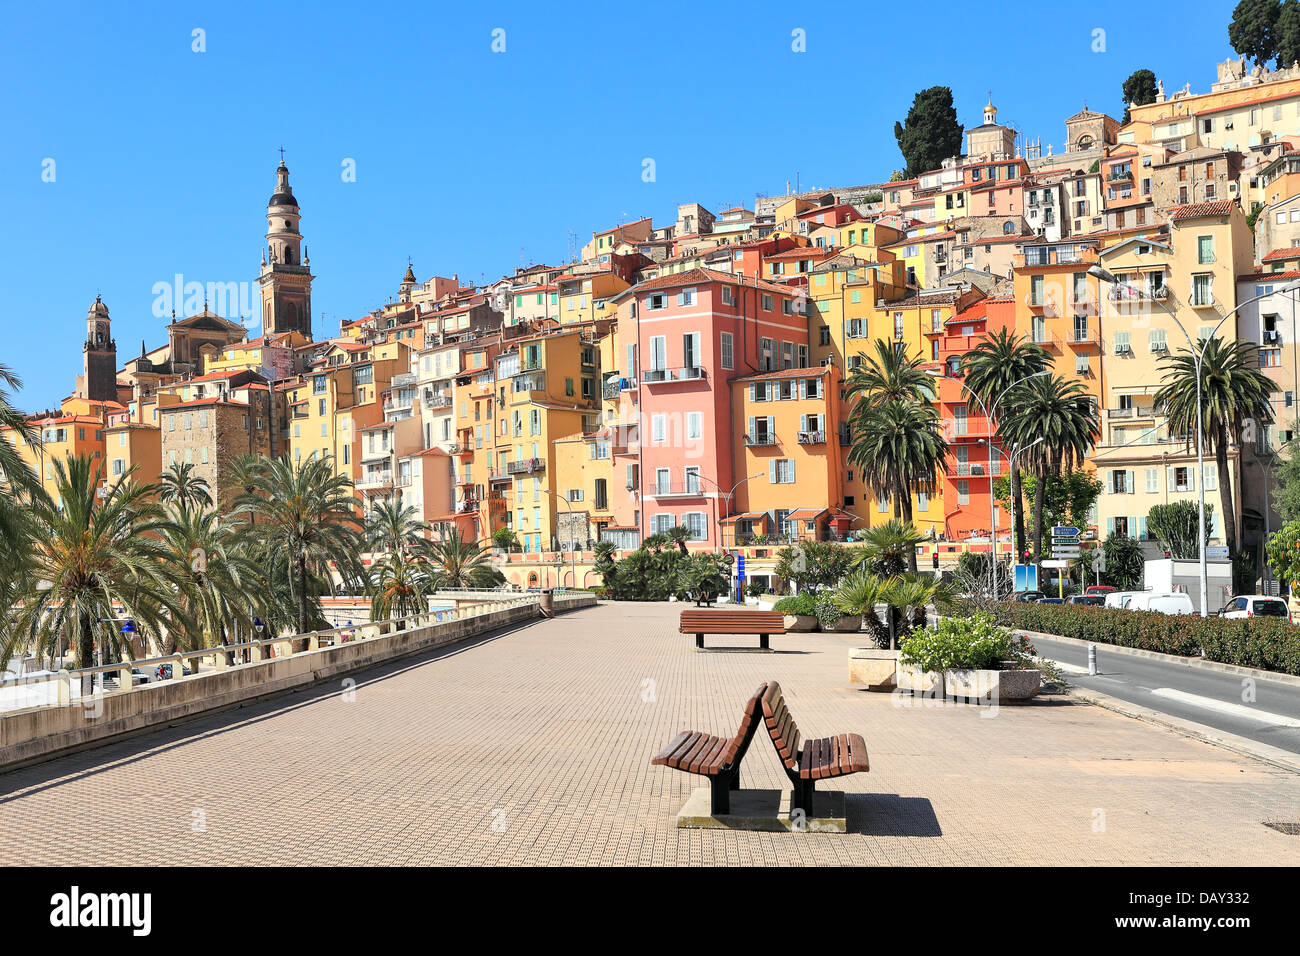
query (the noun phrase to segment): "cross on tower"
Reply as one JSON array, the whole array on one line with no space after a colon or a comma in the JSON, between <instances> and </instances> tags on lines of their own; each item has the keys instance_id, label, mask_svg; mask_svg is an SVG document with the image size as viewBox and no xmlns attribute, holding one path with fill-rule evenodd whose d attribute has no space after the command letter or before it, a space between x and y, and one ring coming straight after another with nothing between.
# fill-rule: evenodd
<instances>
[{"instance_id":1,"label":"cross on tower","mask_svg":"<svg viewBox=\"0 0 1300 956\"><path fill-rule=\"evenodd\" d=\"M284 157L284 153L285 151L283 147L280 147L279 149L281 160L281 164L283 164Z\"/></svg>"}]
</instances>

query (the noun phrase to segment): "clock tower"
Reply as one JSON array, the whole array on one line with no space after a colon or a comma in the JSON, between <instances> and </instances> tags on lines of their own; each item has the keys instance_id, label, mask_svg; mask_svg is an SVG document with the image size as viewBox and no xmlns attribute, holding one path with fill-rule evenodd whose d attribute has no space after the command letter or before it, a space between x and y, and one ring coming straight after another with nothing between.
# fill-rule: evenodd
<instances>
[{"instance_id":1,"label":"clock tower","mask_svg":"<svg viewBox=\"0 0 1300 956\"><path fill-rule=\"evenodd\" d=\"M263 336L296 330L311 339L311 284L313 279L300 228L300 210L289 183L289 171L284 163L282 156L278 169L276 189L267 205L268 228L259 277Z\"/></svg>"}]
</instances>

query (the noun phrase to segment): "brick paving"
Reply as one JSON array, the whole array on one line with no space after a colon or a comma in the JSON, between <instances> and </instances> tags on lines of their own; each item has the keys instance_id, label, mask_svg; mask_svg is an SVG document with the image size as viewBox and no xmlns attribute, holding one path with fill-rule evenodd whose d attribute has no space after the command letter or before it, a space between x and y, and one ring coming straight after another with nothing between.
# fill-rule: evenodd
<instances>
[{"instance_id":1,"label":"brick paving","mask_svg":"<svg viewBox=\"0 0 1300 956\"><path fill-rule=\"evenodd\" d=\"M0 864L338 864L593 865L904 864L1300 864L1300 839L1262 826L1265 820L1300 821L1300 776L1086 704L1051 698L984 717L977 708L905 706L847 683L847 653L856 636L811 634L773 638L777 654L695 652L692 637L676 634L677 605L607 604L359 674L350 700L338 684L277 698L0 776ZM780 681L805 735L858 731L868 740L872 771L835 782L849 794L847 835L677 830L673 817L700 778L649 765L649 758L680 729L733 734L742 702L769 677ZM770 744L760 736L745 759L742 786L775 789L786 782ZM753 645L755 638L722 638L710 642Z\"/></svg>"}]
</instances>

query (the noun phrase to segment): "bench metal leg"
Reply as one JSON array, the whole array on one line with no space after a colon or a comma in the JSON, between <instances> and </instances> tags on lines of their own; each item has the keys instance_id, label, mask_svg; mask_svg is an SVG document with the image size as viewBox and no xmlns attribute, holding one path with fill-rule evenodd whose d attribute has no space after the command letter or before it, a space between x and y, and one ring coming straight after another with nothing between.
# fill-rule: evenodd
<instances>
[{"instance_id":1,"label":"bench metal leg","mask_svg":"<svg viewBox=\"0 0 1300 956\"><path fill-rule=\"evenodd\" d=\"M726 774L709 776L710 785L711 815L716 816L730 813L730 789L729 782L732 775Z\"/></svg>"},{"instance_id":2,"label":"bench metal leg","mask_svg":"<svg viewBox=\"0 0 1300 956\"><path fill-rule=\"evenodd\" d=\"M740 770L738 765L730 777L729 790L740 790Z\"/></svg>"},{"instance_id":3,"label":"bench metal leg","mask_svg":"<svg viewBox=\"0 0 1300 956\"><path fill-rule=\"evenodd\" d=\"M704 649L704 635L700 633L696 635L696 647L699 649Z\"/></svg>"},{"instance_id":4,"label":"bench metal leg","mask_svg":"<svg viewBox=\"0 0 1300 956\"><path fill-rule=\"evenodd\" d=\"M806 819L811 816L813 812L815 781L811 779L793 780L791 812L802 810Z\"/></svg>"},{"instance_id":5,"label":"bench metal leg","mask_svg":"<svg viewBox=\"0 0 1300 956\"><path fill-rule=\"evenodd\" d=\"M766 650L770 649L769 646L769 638L767 634L760 634L760 649Z\"/></svg>"}]
</instances>

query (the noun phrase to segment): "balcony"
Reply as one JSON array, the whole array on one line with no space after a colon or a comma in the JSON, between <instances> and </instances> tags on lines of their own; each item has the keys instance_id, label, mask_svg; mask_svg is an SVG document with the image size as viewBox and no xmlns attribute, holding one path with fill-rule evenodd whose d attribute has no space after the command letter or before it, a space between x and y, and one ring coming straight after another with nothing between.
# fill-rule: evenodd
<instances>
[{"instance_id":1,"label":"balcony","mask_svg":"<svg viewBox=\"0 0 1300 956\"><path fill-rule=\"evenodd\" d=\"M811 431L809 432L799 432L797 436L798 445L821 445L826 443L826 433L823 431Z\"/></svg>"},{"instance_id":2,"label":"balcony","mask_svg":"<svg viewBox=\"0 0 1300 956\"><path fill-rule=\"evenodd\" d=\"M957 477L994 477L1002 475L1002 462L997 460L990 462L975 462L951 461L946 464L945 469L947 474Z\"/></svg>"},{"instance_id":3,"label":"balcony","mask_svg":"<svg viewBox=\"0 0 1300 956\"><path fill-rule=\"evenodd\" d=\"M676 370L676 379L680 381L701 380L705 378L705 371L703 367L699 366L686 366Z\"/></svg>"},{"instance_id":4,"label":"balcony","mask_svg":"<svg viewBox=\"0 0 1300 956\"><path fill-rule=\"evenodd\" d=\"M744 435L745 444L749 446L773 446L777 444L777 439L774 433L764 433L755 435Z\"/></svg>"},{"instance_id":5,"label":"balcony","mask_svg":"<svg viewBox=\"0 0 1300 956\"><path fill-rule=\"evenodd\" d=\"M964 418L958 418L944 419L943 424L944 430L950 435L957 438L972 437L984 437L988 435L989 431L987 419L982 416L969 416Z\"/></svg>"},{"instance_id":6,"label":"balcony","mask_svg":"<svg viewBox=\"0 0 1300 956\"><path fill-rule=\"evenodd\" d=\"M1072 328L1069 334L1068 340L1070 344L1075 345L1083 344L1100 345L1100 340L1099 327L1094 327L1090 325L1082 328L1078 327Z\"/></svg>"},{"instance_id":7,"label":"balcony","mask_svg":"<svg viewBox=\"0 0 1300 956\"><path fill-rule=\"evenodd\" d=\"M546 467L546 463L545 459L537 458L527 458L517 461L507 462L506 471L509 475L532 474L544 471Z\"/></svg>"},{"instance_id":8,"label":"balcony","mask_svg":"<svg viewBox=\"0 0 1300 956\"><path fill-rule=\"evenodd\" d=\"M425 407L434 409L447 407L451 407L453 403L453 397L451 393L426 391L423 396L423 402Z\"/></svg>"},{"instance_id":9,"label":"balcony","mask_svg":"<svg viewBox=\"0 0 1300 956\"><path fill-rule=\"evenodd\" d=\"M522 358L519 363L519 372L540 371L543 367L542 359L540 357L530 360Z\"/></svg>"},{"instance_id":10,"label":"balcony","mask_svg":"<svg viewBox=\"0 0 1300 956\"><path fill-rule=\"evenodd\" d=\"M697 497L705 493L704 484L697 479L693 480L689 479L683 482L655 482L649 485L646 490L646 495L652 497Z\"/></svg>"},{"instance_id":11,"label":"balcony","mask_svg":"<svg viewBox=\"0 0 1300 956\"><path fill-rule=\"evenodd\" d=\"M1098 261L1097 251L1091 247L1076 248L1070 244L1063 248L1052 246L1028 249L1024 255L1014 256L1013 261L1015 269L1042 267L1056 265L1092 264Z\"/></svg>"},{"instance_id":12,"label":"balcony","mask_svg":"<svg viewBox=\"0 0 1300 956\"><path fill-rule=\"evenodd\" d=\"M515 376L512 380L512 385L514 392L546 391L545 373L532 373L534 374L521 375Z\"/></svg>"},{"instance_id":13,"label":"balcony","mask_svg":"<svg viewBox=\"0 0 1300 956\"><path fill-rule=\"evenodd\" d=\"M1044 330L1031 332L1029 338L1032 343L1046 349L1060 349L1060 343L1056 336L1052 332Z\"/></svg>"},{"instance_id":14,"label":"balcony","mask_svg":"<svg viewBox=\"0 0 1300 956\"><path fill-rule=\"evenodd\" d=\"M602 397L607 400L613 399L617 399L621 393L622 389L617 381L605 383L602 387Z\"/></svg>"},{"instance_id":15,"label":"balcony","mask_svg":"<svg viewBox=\"0 0 1300 956\"><path fill-rule=\"evenodd\" d=\"M839 441L842 446L850 446L852 442L851 431L847 425L841 425L838 431L839 437Z\"/></svg>"},{"instance_id":16,"label":"balcony","mask_svg":"<svg viewBox=\"0 0 1300 956\"><path fill-rule=\"evenodd\" d=\"M1116 408L1108 410L1109 419L1154 419L1154 406L1132 406L1127 408Z\"/></svg>"},{"instance_id":17,"label":"balcony","mask_svg":"<svg viewBox=\"0 0 1300 956\"><path fill-rule=\"evenodd\" d=\"M393 486L393 473L389 471L377 471L367 473L358 478L356 484L357 490L374 490L388 488Z\"/></svg>"},{"instance_id":18,"label":"balcony","mask_svg":"<svg viewBox=\"0 0 1300 956\"><path fill-rule=\"evenodd\" d=\"M649 384L667 382L673 379L676 370L665 368L653 368L644 370L642 378L645 383Z\"/></svg>"}]
</instances>

